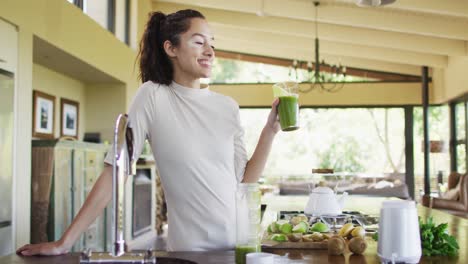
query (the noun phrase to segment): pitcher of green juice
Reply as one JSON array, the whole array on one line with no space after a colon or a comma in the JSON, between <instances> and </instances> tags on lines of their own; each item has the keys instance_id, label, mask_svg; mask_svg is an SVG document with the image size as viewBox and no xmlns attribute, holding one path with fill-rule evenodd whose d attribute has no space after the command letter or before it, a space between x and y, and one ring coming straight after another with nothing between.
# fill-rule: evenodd
<instances>
[{"instance_id":1,"label":"pitcher of green juice","mask_svg":"<svg viewBox=\"0 0 468 264\"><path fill-rule=\"evenodd\" d=\"M273 93L274 97L279 98L278 112L279 118L280 123L282 131L293 131L299 129L299 111L298 96L299 98L298 90L299 84L296 82L289 81L291 82L281 82L273 85Z\"/></svg>"},{"instance_id":2,"label":"pitcher of green juice","mask_svg":"<svg viewBox=\"0 0 468 264\"><path fill-rule=\"evenodd\" d=\"M259 185L256 183L240 183L237 185L236 198L236 243L235 254L236 264L246 264L246 256L248 253L261 251L260 240L260 223L261 193L259 189Z\"/></svg>"}]
</instances>

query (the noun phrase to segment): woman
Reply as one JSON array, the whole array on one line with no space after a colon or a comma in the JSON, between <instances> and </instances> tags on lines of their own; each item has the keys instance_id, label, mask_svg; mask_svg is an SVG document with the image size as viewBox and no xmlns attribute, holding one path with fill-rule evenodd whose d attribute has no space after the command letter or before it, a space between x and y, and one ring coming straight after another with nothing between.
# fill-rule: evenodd
<instances>
[{"instance_id":1,"label":"woman","mask_svg":"<svg viewBox=\"0 0 468 264\"><path fill-rule=\"evenodd\" d=\"M203 15L195 10L182 10L168 15L158 12L152 13L140 45L140 74L143 84L139 89L129 110L129 121L134 134L135 159L140 155L145 139L149 139L160 174L166 197L168 212L168 238L167 245L169 251L233 249L235 241L235 194L237 182L257 182L264 168L274 137L279 130L276 107L279 101L274 101L269 117L260 137L259 142L251 159L247 160L243 139L243 130L240 125L238 104L230 98L201 87L200 78L210 77L212 64L215 54L213 45L214 39L209 27ZM25 255L56 255L68 252L73 244L102 211L111 199L112 152L106 158L106 166L77 216L60 240L54 242L23 246L16 251Z\"/></svg>"}]
</instances>

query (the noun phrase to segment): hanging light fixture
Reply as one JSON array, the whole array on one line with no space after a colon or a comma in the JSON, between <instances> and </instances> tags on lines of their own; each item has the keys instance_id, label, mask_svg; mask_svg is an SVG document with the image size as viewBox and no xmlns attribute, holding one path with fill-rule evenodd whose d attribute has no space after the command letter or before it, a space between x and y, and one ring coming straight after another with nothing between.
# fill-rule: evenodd
<instances>
[{"instance_id":1,"label":"hanging light fixture","mask_svg":"<svg viewBox=\"0 0 468 264\"><path fill-rule=\"evenodd\" d=\"M314 1L315 11L315 59L314 63L307 61L308 79L305 81L310 83L309 88L304 90L300 90L301 92L306 93L315 89L319 89L326 92L336 92L342 89L345 83L346 71L346 67L340 64L336 65L327 64L324 60L320 61L319 43L318 32L318 7L321 3L317 1ZM297 72L298 62L294 60L293 64L293 68L296 69L296 79L297 77ZM301 65L303 63L298 63Z\"/></svg>"},{"instance_id":2,"label":"hanging light fixture","mask_svg":"<svg viewBox=\"0 0 468 264\"><path fill-rule=\"evenodd\" d=\"M394 3L397 0L356 0L356 4L359 6L365 7L368 6L373 7L387 5Z\"/></svg>"}]
</instances>

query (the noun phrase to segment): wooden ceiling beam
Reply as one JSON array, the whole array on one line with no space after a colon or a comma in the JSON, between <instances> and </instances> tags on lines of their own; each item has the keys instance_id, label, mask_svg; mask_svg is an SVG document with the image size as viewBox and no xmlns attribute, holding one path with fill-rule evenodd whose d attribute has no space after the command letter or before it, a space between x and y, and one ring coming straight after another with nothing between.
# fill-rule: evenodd
<instances>
[{"instance_id":1,"label":"wooden ceiling beam","mask_svg":"<svg viewBox=\"0 0 468 264\"><path fill-rule=\"evenodd\" d=\"M359 57L377 60L399 63L419 66L424 65L432 67L443 68L447 66L449 57L441 55L425 54L427 53L405 51L393 49L370 46L350 44L320 40L320 53L331 54L341 56ZM260 32L253 29L240 29L223 25L212 23L215 36L215 45L224 50L231 50L219 45L219 43L226 45L228 41L249 47L251 45L258 45L274 47L281 49L295 49L304 51L309 57L307 60L314 61L315 47L314 39L302 37L282 35L268 32ZM220 38L225 41L219 42Z\"/></svg>"},{"instance_id":2,"label":"wooden ceiling beam","mask_svg":"<svg viewBox=\"0 0 468 264\"><path fill-rule=\"evenodd\" d=\"M430 54L439 55L461 56L468 55L465 45L467 41L439 38L412 34L378 30L326 23L319 23L318 26L320 39L335 42L359 45L363 45L426 53ZM205 15L210 23L217 24L240 29L257 30L257 31L274 33L279 35L296 36L314 38L316 34L315 29L315 22L281 17L272 16L260 17L254 14L202 7L161 2L157 2L153 7L155 10L159 10L168 13L187 8L195 8Z\"/></svg>"},{"instance_id":3,"label":"wooden ceiling beam","mask_svg":"<svg viewBox=\"0 0 468 264\"><path fill-rule=\"evenodd\" d=\"M263 56L290 59L295 59L303 61L310 60L312 53L292 48L280 48L248 43L241 43L228 40L218 39L217 42L218 49L248 54L254 54ZM329 63L346 65L348 67L353 67L367 69L371 69L379 71L391 72L412 75L420 75L420 67L411 65L381 61L356 57L342 56L332 55L323 53L320 57Z\"/></svg>"},{"instance_id":4,"label":"wooden ceiling beam","mask_svg":"<svg viewBox=\"0 0 468 264\"><path fill-rule=\"evenodd\" d=\"M452 0L399 0L387 7L389 8L402 11L409 11L439 15L451 16L464 18L468 18L468 1ZM357 0L335 0L338 2L345 2L354 4Z\"/></svg>"},{"instance_id":5,"label":"wooden ceiling beam","mask_svg":"<svg viewBox=\"0 0 468 264\"><path fill-rule=\"evenodd\" d=\"M369 78L376 79L381 81L402 82L419 82L421 78L420 76L411 75L378 71L351 67L346 67L347 75L365 78ZM221 58L228 59L245 61L257 63L261 63L273 65L286 67L290 67L293 63L293 61L288 59L277 58L247 54L245 54L234 52L216 50L216 57ZM330 67L321 67L322 70L326 72L331 72ZM304 64L300 64L299 67L300 68L307 70L307 66Z\"/></svg>"},{"instance_id":6,"label":"wooden ceiling beam","mask_svg":"<svg viewBox=\"0 0 468 264\"><path fill-rule=\"evenodd\" d=\"M399 11L391 8L391 6L376 8L363 8L351 3L343 3L332 1L325 1L319 6L318 21L333 24L363 28L405 33L462 40L468 40L467 19L463 18L417 12L415 11ZM314 21L315 8L312 1L295 1L273 0L264 0L263 9L261 4L261 0L252 1L248 0L228 1L210 0L197 0L195 3L191 0L154 0L155 4L165 2L175 4L195 5L195 6L255 14L260 11L267 16L280 17L299 20Z\"/></svg>"}]
</instances>

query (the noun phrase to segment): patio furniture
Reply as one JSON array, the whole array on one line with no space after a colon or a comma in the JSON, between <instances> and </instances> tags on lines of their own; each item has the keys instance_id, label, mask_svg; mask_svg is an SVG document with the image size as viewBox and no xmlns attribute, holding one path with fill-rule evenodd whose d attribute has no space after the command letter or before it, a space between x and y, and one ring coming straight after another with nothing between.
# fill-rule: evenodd
<instances>
[{"instance_id":1,"label":"patio furniture","mask_svg":"<svg viewBox=\"0 0 468 264\"><path fill-rule=\"evenodd\" d=\"M456 172L452 172L448 178L448 191L440 198L424 195L422 199L422 203L424 206L436 209L440 209L449 213L452 214L463 217L468 218L468 178L467 174L460 174Z\"/></svg>"}]
</instances>

